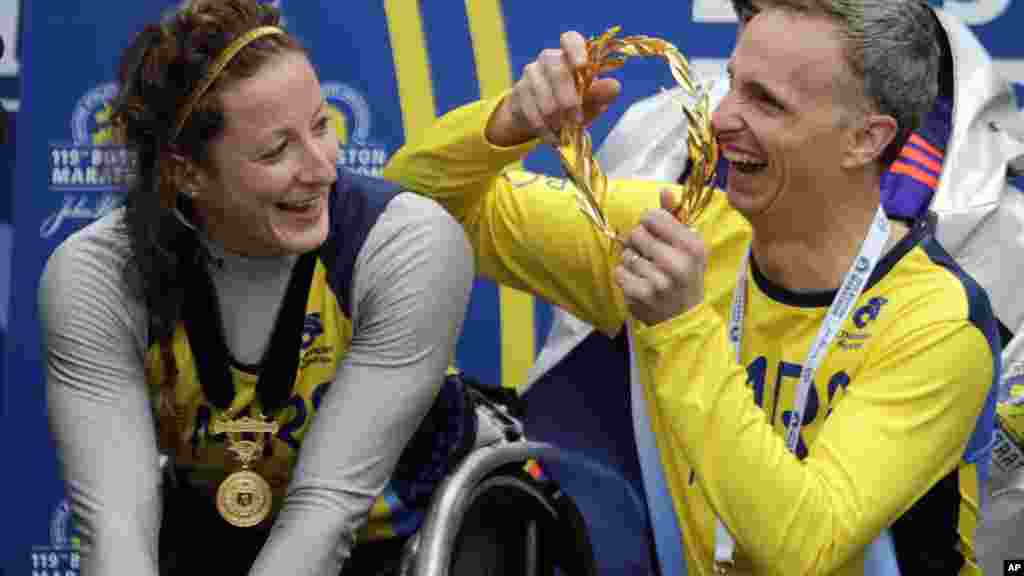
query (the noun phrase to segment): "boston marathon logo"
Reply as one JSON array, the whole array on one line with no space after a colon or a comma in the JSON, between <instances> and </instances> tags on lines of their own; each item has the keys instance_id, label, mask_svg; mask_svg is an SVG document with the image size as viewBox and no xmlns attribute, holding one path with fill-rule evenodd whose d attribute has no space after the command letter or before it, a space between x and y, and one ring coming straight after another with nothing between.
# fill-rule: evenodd
<instances>
[{"instance_id":1,"label":"boston marathon logo","mask_svg":"<svg viewBox=\"0 0 1024 576\"><path fill-rule=\"evenodd\" d=\"M93 89L79 99L73 111L72 124L72 144L51 144L51 190L101 191L120 190L129 183L135 167L126 148L113 145L111 118L112 112L111 104L117 93L117 86L113 84L103 84Z\"/></svg>"},{"instance_id":2,"label":"boston marathon logo","mask_svg":"<svg viewBox=\"0 0 1024 576\"><path fill-rule=\"evenodd\" d=\"M117 84L107 83L95 87L80 98L73 109L71 124L71 143L51 143L49 151L49 190L64 195L61 205L40 224L40 237L53 236L68 220L91 220L99 218L120 205L127 187L134 177L136 166L135 156L125 147L113 144L113 131L111 121L112 103L117 94Z\"/></svg>"},{"instance_id":3,"label":"boston marathon logo","mask_svg":"<svg viewBox=\"0 0 1024 576\"><path fill-rule=\"evenodd\" d=\"M74 526L68 501L64 499L56 507L50 521L50 546L33 546L31 553L31 575L36 576L78 576L80 568L80 539L77 531Z\"/></svg>"},{"instance_id":4,"label":"boston marathon logo","mask_svg":"<svg viewBox=\"0 0 1024 576\"><path fill-rule=\"evenodd\" d=\"M372 115L366 99L360 92L345 84L337 82L324 82L322 86L322 94L327 102L330 121L339 141L338 165L356 173L375 176L381 175L388 156L385 148L371 141L370 134Z\"/></svg>"}]
</instances>

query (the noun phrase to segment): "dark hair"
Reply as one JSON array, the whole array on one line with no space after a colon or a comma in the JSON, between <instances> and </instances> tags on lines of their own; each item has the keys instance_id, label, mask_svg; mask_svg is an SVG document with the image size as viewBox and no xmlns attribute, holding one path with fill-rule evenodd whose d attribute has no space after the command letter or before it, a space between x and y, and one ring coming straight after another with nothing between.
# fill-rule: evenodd
<instances>
[{"instance_id":1,"label":"dark hair","mask_svg":"<svg viewBox=\"0 0 1024 576\"><path fill-rule=\"evenodd\" d=\"M744 24L757 13L758 9L754 4L754 0L731 0L734 11L740 24Z\"/></svg>"},{"instance_id":2,"label":"dark hair","mask_svg":"<svg viewBox=\"0 0 1024 576\"><path fill-rule=\"evenodd\" d=\"M176 217L173 210L191 213L191 202L182 194L188 170L203 164L209 142L223 133L225 119L218 92L241 79L251 77L273 56L291 51L304 51L297 41L287 34L265 36L251 42L237 54L195 106L176 139L173 134L181 110L214 61L236 39L258 26L280 26L280 13L273 7L255 0L193 0L158 24L147 25L123 54L120 67L120 87L113 116L118 137L137 155L137 173L126 199L123 224L129 239L131 252L126 273L139 276L137 286L150 315L151 339L163 341L171 337L181 314L188 267L198 264L199 252L194 232Z\"/></svg>"}]
</instances>

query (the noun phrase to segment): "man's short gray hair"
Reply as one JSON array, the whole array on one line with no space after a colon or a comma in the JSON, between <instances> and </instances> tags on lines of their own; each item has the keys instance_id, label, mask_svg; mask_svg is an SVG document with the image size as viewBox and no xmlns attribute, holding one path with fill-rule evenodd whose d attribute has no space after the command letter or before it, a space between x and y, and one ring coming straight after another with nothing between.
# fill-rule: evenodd
<instances>
[{"instance_id":1,"label":"man's short gray hair","mask_svg":"<svg viewBox=\"0 0 1024 576\"><path fill-rule=\"evenodd\" d=\"M803 13L824 15L837 23L841 40L845 44L846 60L856 82L836 82L842 91L856 90L855 100L880 113L892 116L898 123L898 133L879 159L886 167L897 158L902 147L932 109L938 92L940 60L939 29L931 10L923 0L757 0L758 11L774 8L790 9ZM850 101L851 94L840 94L843 101Z\"/></svg>"}]
</instances>

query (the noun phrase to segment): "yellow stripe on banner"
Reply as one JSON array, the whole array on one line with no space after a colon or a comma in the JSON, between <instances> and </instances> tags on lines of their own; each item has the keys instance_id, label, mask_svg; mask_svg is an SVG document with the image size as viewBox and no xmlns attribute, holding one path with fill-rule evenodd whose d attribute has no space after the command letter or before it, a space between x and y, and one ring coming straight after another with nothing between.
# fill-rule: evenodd
<instances>
[{"instance_id":1,"label":"yellow stripe on banner","mask_svg":"<svg viewBox=\"0 0 1024 576\"><path fill-rule=\"evenodd\" d=\"M466 8L471 34L479 84L482 98L494 97L511 86L512 80L505 29L500 0L466 0Z\"/></svg>"},{"instance_id":2,"label":"yellow stripe on banner","mask_svg":"<svg viewBox=\"0 0 1024 576\"><path fill-rule=\"evenodd\" d=\"M435 120L437 112L434 97L429 54L424 34L419 0L385 0L384 4L393 56L406 143L423 133ZM450 361L449 372L455 371L455 352L453 349Z\"/></svg>"},{"instance_id":3,"label":"yellow stripe on banner","mask_svg":"<svg viewBox=\"0 0 1024 576\"><path fill-rule=\"evenodd\" d=\"M422 23L418 0L385 0L384 4L395 66L399 96L406 142L411 140L430 126L436 118L436 111L429 58Z\"/></svg>"},{"instance_id":4,"label":"yellow stripe on banner","mask_svg":"<svg viewBox=\"0 0 1024 576\"><path fill-rule=\"evenodd\" d=\"M496 96L513 85L501 0L466 0L466 9L472 40L481 98ZM501 361L501 377L503 386L519 390L526 384L528 372L534 361L535 351L535 341L534 298L529 294L499 285Z\"/></svg>"}]
</instances>

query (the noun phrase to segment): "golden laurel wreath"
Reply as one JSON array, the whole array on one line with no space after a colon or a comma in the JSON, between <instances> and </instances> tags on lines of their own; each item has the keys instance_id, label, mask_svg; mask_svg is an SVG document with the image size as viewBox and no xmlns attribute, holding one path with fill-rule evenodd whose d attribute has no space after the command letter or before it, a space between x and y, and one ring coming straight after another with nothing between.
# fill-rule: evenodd
<instances>
[{"instance_id":1,"label":"golden laurel wreath","mask_svg":"<svg viewBox=\"0 0 1024 576\"><path fill-rule=\"evenodd\" d=\"M673 212L676 218L685 224L691 224L708 204L712 195L712 183L718 160L718 148L711 128L709 96L704 87L691 76L689 63L674 45L662 39L640 35L615 38L621 28L616 25L600 36L587 41L588 64L575 72L577 93L584 94L599 75L622 67L630 56L660 56L668 62L673 76L685 94L696 103L691 106L681 102L681 107L688 120L688 145L691 170L684 183L680 202ZM606 219L596 198L603 198L607 185L607 177L593 156L592 140L585 126L569 119L563 126L557 151L564 171L578 190L577 199L579 208L603 234L618 242L622 242Z\"/></svg>"}]
</instances>

